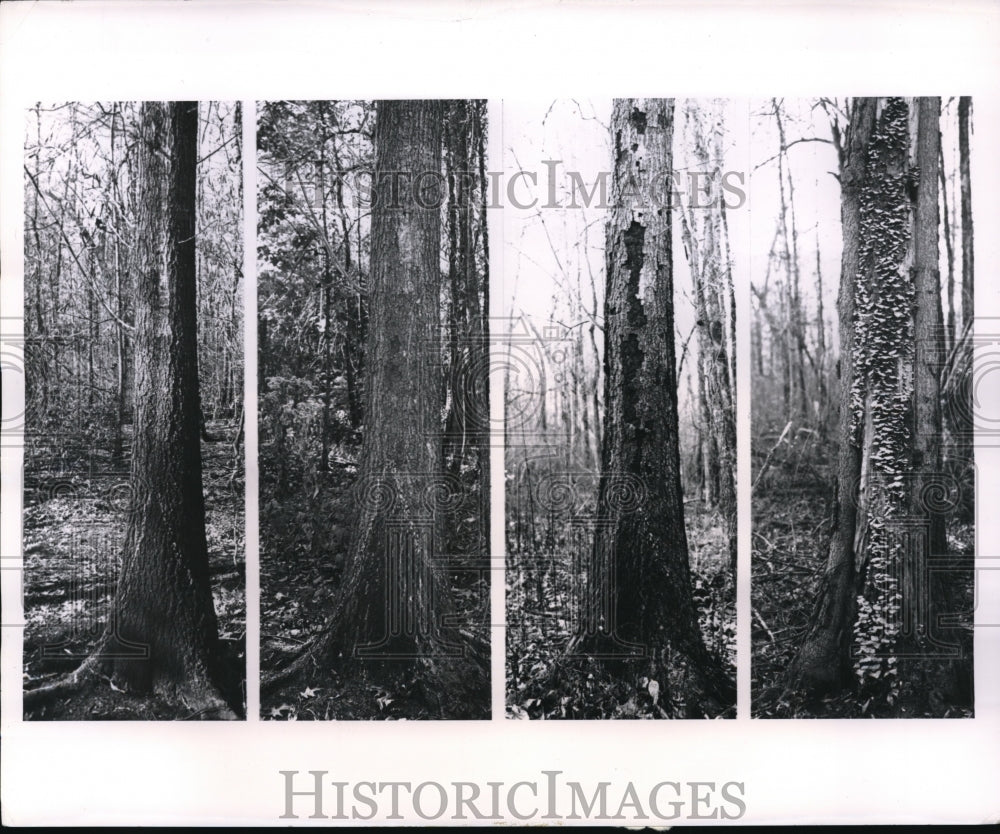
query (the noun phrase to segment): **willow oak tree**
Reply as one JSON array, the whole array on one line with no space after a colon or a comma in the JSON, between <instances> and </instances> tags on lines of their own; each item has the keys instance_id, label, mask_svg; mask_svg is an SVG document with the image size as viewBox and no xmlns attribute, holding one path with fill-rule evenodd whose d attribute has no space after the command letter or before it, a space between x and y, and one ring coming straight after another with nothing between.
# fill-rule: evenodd
<instances>
[{"instance_id":1,"label":"willow oak tree","mask_svg":"<svg viewBox=\"0 0 1000 834\"><path fill-rule=\"evenodd\" d=\"M225 672L209 576L200 443L200 397L197 365L196 209L198 102L144 102L140 108L134 178L136 202L133 302L135 319L134 346L134 433L130 480L131 499L121 567L109 622L90 657L68 677L25 693L25 707L81 687L107 674L125 691L156 694L198 717L235 718L239 703Z\"/></svg>"},{"instance_id":2,"label":"willow oak tree","mask_svg":"<svg viewBox=\"0 0 1000 834\"><path fill-rule=\"evenodd\" d=\"M375 154L367 348L365 427L356 493L357 504L345 574L326 628L286 667L262 682L264 694L301 673L328 674L334 670L340 678L396 680L409 676L421 684L429 705L436 704L442 718L480 717L489 696L487 671L479 655L449 620L450 602L442 567L447 563L441 548L445 512L457 498L456 483L443 469L440 394L443 384L440 363L441 233L442 103L434 101L381 101L376 104Z\"/></svg>"},{"instance_id":3,"label":"willow oak tree","mask_svg":"<svg viewBox=\"0 0 1000 834\"><path fill-rule=\"evenodd\" d=\"M680 472L672 262L670 190L674 104L670 99L617 99L612 114L614 197L606 225L605 390L601 473L591 569L581 627L569 644L569 654L593 656L611 672L629 672L655 680L665 703L684 701L689 715L716 714L735 702L735 685L703 644L692 594Z\"/></svg>"},{"instance_id":4,"label":"willow oak tree","mask_svg":"<svg viewBox=\"0 0 1000 834\"><path fill-rule=\"evenodd\" d=\"M942 360L938 230L939 98L858 98L852 101L849 126L841 149L843 251L839 307L841 385L836 515L827 559L807 633L787 672L787 687L814 695L846 689L857 679L890 704L925 671L920 658L950 653L936 639L932 613L938 601L932 598L928 557L946 553L944 514L952 508L953 491L940 478L941 415L938 373Z\"/></svg>"}]
</instances>

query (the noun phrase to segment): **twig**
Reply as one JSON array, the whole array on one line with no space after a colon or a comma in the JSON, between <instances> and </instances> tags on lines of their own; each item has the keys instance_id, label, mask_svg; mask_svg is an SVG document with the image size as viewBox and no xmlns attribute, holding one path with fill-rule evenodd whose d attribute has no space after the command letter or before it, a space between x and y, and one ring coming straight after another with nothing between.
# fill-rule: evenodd
<instances>
[{"instance_id":1,"label":"twig","mask_svg":"<svg viewBox=\"0 0 1000 834\"><path fill-rule=\"evenodd\" d=\"M769 468L771 464L774 455L777 449L785 439L792 426L792 421L788 421L777 441L769 452L751 488L751 493L756 489L762 478Z\"/></svg>"}]
</instances>

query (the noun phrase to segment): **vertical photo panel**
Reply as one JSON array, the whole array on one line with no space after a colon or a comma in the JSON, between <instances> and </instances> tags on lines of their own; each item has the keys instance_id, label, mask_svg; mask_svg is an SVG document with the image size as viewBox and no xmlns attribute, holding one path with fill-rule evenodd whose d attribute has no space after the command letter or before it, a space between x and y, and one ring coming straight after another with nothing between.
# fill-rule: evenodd
<instances>
[{"instance_id":1,"label":"vertical photo panel","mask_svg":"<svg viewBox=\"0 0 1000 834\"><path fill-rule=\"evenodd\" d=\"M745 203L739 172L729 172L735 139L744 131L732 101L701 99L562 100L533 103L504 101L505 263L503 310L506 320L506 529L507 715L519 719L735 718L737 512L736 499L736 302L728 214Z\"/></svg>"},{"instance_id":2,"label":"vertical photo panel","mask_svg":"<svg viewBox=\"0 0 1000 834\"><path fill-rule=\"evenodd\" d=\"M490 716L489 411L489 283L486 217L486 101L344 101L262 102L258 111L258 407L259 413L262 718L272 720L350 720L484 719Z\"/></svg>"},{"instance_id":3,"label":"vertical photo panel","mask_svg":"<svg viewBox=\"0 0 1000 834\"><path fill-rule=\"evenodd\" d=\"M24 443L24 718L31 720L142 720L235 719L244 717L246 612L244 547L242 114L238 102L117 102L37 104L26 112L24 167L26 413Z\"/></svg>"},{"instance_id":4,"label":"vertical photo panel","mask_svg":"<svg viewBox=\"0 0 1000 834\"><path fill-rule=\"evenodd\" d=\"M972 389L974 337L973 229L970 164L972 102L968 97L763 99L751 105L752 189L756 203L752 245L752 653L753 716L763 718L972 718L975 525Z\"/></svg>"}]
</instances>

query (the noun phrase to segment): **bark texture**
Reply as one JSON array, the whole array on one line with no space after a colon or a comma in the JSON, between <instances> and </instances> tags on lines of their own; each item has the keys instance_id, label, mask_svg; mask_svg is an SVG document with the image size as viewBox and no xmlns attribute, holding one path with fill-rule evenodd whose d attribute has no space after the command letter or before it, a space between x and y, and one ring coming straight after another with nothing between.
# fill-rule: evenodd
<instances>
[{"instance_id":1,"label":"bark texture","mask_svg":"<svg viewBox=\"0 0 1000 834\"><path fill-rule=\"evenodd\" d=\"M376 104L376 162L372 224L365 422L365 432L356 495L356 516L344 579L325 636L289 670L294 671L311 662L331 666L341 675L354 676L390 672L420 676L429 694L441 703L442 717L472 717L472 701L490 698L486 670L471 659L462 635L449 621L448 564L442 542L445 514L456 510L463 496L456 478L442 470L440 298L441 195L439 178L419 177L423 172L441 173L443 105L433 101L381 101Z\"/></svg>"},{"instance_id":2,"label":"bark texture","mask_svg":"<svg viewBox=\"0 0 1000 834\"><path fill-rule=\"evenodd\" d=\"M138 212L135 287L135 414L131 480L132 500L112 625L102 651L110 657L115 677L133 689L157 691L197 709L222 707L217 623L209 580L200 449L200 409L197 360L195 213L198 108L195 102L147 103L141 105L137 181Z\"/></svg>"},{"instance_id":3,"label":"bark texture","mask_svg":"<svg viewBox=\"0 0 1000 834\"><path fill-rule=\"evenodd\" d=\"M939 99L855 99L842 171L842 207L844 250L839 308L841 335L841 400L837 514L828 559L808 634L789 670L789 684L816 693L845 687L856 677L862 684L877 682L884 696L898 685L915 685L914 674L925 674L919 665L899 663L903 655L920 660L931 645L933 605L929 558L945 554L944 514L954 508L947 486L941 479L942 426L939 376L943 353L938 256Z\"/></svg>"},{"instance_id":4,"label":"bark texture","mask_svg":"<svg viewBox=\"0 0 1000 834\"><path fill-rule=\"evenodd\" d=\"M710 700L727 707L734 694L732 683L704 647L692 598L679 463L677 389L674 340L670 189L674 101L658 99L615 100L612 118L615 193L606 228L607 264L605 310L605 406L601 475L591 571L581 632L570 648L615 664L626 662L664 685L682 678L705 699L700 705L690 701L693 710L704 709Z\"/></svg>"}]
</instances>

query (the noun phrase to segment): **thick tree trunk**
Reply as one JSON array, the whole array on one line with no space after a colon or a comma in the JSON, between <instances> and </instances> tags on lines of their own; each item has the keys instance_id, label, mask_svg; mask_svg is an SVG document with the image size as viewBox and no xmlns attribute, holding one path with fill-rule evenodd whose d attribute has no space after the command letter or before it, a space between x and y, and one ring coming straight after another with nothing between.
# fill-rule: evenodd
<instances>
[{"instance_id":1,"label":"thick tree trunk","mask_svg":"<svg viewBox=\"0 0 1000 834\"><path fill-rule=\"evenodd\" d=\"M732 683L704 647L692 598L680 474L673 308L671 213L664 185L672 162L673 100L615 100L612 118L615 200L607 222L607 285L605 303L605 409L601 474L591 570L580 630L570 645L571 653L587 654L614 665L631 660L630 667L668 686L686 680L688 690L703 694L688 701L692 711L730 705L734 694Z\"/></svg>"},{"instance_id":2,"label":"thick tree trunk","mask_svg":"<svg viewBox=\"0 0 1000 834\"><path fill-rule=\"evenodd\" d=\"M938 219L939 99L856 100L852 116L852 134L843 172L844 268L840 311L842 356L841 446L836 527L810 630L790 670L790 683L813 691L841 687L855 674L864 683L915 674L911 664L904 671L896 658L922 650L932 629L928 557L946 552L942 509L948 497L939 491L941 427L939 373L942 334L938 261ZM865 171L858 187L860 165Z\"/></svg>"},{"instance_id":3,"label":"thick tree trunk","mask_svg":"<svg viewBox=\"0 0 1000 834\"><path fill-rule=\"evenodd\" d=\"M484 340L480 296L480 272L477 268L473 242L474 190L478 177L475 170L476 150L474 146L478 104L472 101L455 101L448 104L446 112L446 165L449 182L448 234L449 244L449 361L450 369L445 456L452 474L458 475L467 452L474 448L481 452L482 435L485 429L482 418L488 415L488 407L482 394Z\"/></svg>"},{"instance_id":4,"label":"thick tree trunk","mask_svg":"<svg viewBox=\"0 0 1000 834\"><path fill-rule=\"evenodd\" d=\"M448 178L448 261L447 308L449 312L447 403L444 456L449 473L456 478L471 470L478 482L479 493L488 503L489 429L489 353L487 315L483 308L488 302L488 253L481 263L477 262L476 228L485 229L485 193L479 168L485 127L484 102L459 100L446 103L444 110L444 147L445 173ZM487 530L488 506L484 504L477 516L476 547L484 555L488 549Z\"/></svg>"},{"instance_id":5,"label":"thick tree trunk","mask_svg":"<svg viewBox=\"0 0 1000 834\"><path fill-rule=\"evenodd\" d=\"M195 222L198 104L146 102L141 105L135 182L137 211L135 256L134 429L130 485L132 493L121 568L109 623L92 656L69 677L24 694L25 707L88 683L98 671L106 670L122 689L155 693L201 717L233 718L238 695L226 689L215 613L209 579L199 438L200 409L197 364Z\"/></svg>"},{"instance_id":6,"label":"thick tree trunk","mask_svg":"<svg viewBox=\"0 0 1000 834\"><path fill-rule=\"evenodd\" d=\"M442 107L435 101L385 101L377 103L375 193L371 237L371 273L367 362L365 432L357 490L358 505L345 576L325 635L311 655L328 658L345 676L390 669L421 674L428 692L441 699L444 718L474 713L473 698L488 699L486 671L465 658L461 635L447 620L450 609L442 539L445 517L462 498L457 481L441 472L440 371L440 198L418 179L420 173L441 171Z\"/></svg>"},{"instance_id":7,"label":"thick tree trunk","mask_svg":"<svg viewBox=\"0 0 1000 834\"><path fill-rule=\"evenodd\" d=\"M200 411L197 358L195 246L195 196L198 114L196 102L142 104L139 148L137 241L134 338L135 411L131 482L132 501L112 626L102 651L111 655L115 677L132 688L158 691L195 709L213 708L228 713L220 694L221 670L217 625L209 579L199 438ZM143 659L132 656L138 646Z\"/></svg>"},{"instance_id":8,"label":"thick tree trunk","mask_svg":"<svg viewBox=\"0 0 1000 834\"><path fill-rule=\"evenodd\" d=\"M478 356L476 362L477 393L481 417L477 425L478 434L479 480L481 499L481 518L487 521L490 517L490 453L491 447L489 410L490 406L490 284L487 209L486 139L489 130L487 100L476 100L473 109L473 133L470 161L476 172L479 190L476 203L478 216L477 228L481 231L481 242L478 247L482 260L479 294ZM489 522L484 520L481 524L482 549L485 554L489 553Z\"/></svg>"}]
</instances>

